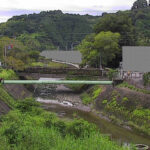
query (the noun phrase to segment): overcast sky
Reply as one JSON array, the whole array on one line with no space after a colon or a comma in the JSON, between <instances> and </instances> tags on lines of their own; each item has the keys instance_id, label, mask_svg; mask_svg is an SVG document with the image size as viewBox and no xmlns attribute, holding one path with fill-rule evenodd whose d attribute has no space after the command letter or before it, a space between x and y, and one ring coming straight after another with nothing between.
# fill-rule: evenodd
<instances>
[{"instance_id":1,"label":"overcast sky","mask_svg":"<svg viewBox=\"0 0 150 150\"><path fill-rule=\"evenodd\" d=\"M15 15L27 14L32 13L37 13L41 11L52 10L61 10L64 12L76 13L85 14L99 15L103 12L107 12L119 10L126 10L131 8L133 3L136 0L0 0L0 22L8 21L7 20L7 19Z\"/></svg>"}]
</instances>

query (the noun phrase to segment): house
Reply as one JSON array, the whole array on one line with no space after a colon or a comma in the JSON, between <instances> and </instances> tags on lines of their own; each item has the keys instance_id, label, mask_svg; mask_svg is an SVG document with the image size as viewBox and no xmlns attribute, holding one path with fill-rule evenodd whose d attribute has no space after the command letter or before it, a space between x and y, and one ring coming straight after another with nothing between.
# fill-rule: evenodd
<instances>
[{"instance_id":1,"label":"house","mask_svg":"<svg viewBox=\"0 0 150 150\"><path fill-rule=\"evenodd\" d=\"M132 75L130 76L141 77L141 75L147 72L150 72L150 47L146 46L124 46L122 49L122 64L121 62L122 66L121 69L123 73L123 75L127 76Z\"/></svg>"}]
</instances>

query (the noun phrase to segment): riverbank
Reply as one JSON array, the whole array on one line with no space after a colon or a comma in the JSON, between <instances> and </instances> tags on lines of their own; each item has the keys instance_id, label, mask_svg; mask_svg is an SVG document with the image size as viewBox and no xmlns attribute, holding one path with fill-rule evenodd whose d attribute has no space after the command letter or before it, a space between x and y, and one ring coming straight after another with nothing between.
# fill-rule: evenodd
<instances>
[{"instance_id":1,"label":"riverbank","mask_svg":"<svg viewBox=\"0 0 150 150\"><path fill-rule=\"evenodd\" d=\"M148 136L147 131L146 131L141 128L140 130L139 126L136 126L136 123L133 127L132 119L137 118L136 114L131 120L125 120L124 116L121 115L126 114L126 113L125 109L122 109L124 104L128 106L128 105L143 106L145 107L149 103L148 98L149 100L149 96L147 97L144 95L140 97L138 94L133 94L136 91L129 90L131 91L124 90L123 87L115 87L109 86L89 87L88 89L83 86L84 85L73 87L75 86L71 86L57 85L59 86L54 85L56 86L52 88L56 89L52 91L53 95L53 97L51 94L50 89L51 87L46 88L46 85L44 88L45 89L43 94L41 95L37 95L37 97L41 97L44 99L39 102L46 103L54 103L49 100L55 100L59 101L55 104L63 104L64 106L69 107L73 108L87 112L91 112L100 117L108 121L118 125L130 131L134 131L143 136ZM47 98L48 97L44 98L44 93L49 93L51 96ZM120 96L117 97L117 100L115 100L116 95L118 94L115 92L116 88L118 91ZM137 95L138 100L138 104L136 104L137 100L132 100L136 97L134 96ZM42 91L42 88L40 89L39 89L37 93L41 93L39 92ZM137 109L133 108L132 112ZM116 104L116 106L112 105L112 103ZM143 97L145 97L145 100L143 100ZM68 103L70 104L67 106L67 102ZM85 89L86 89L88 90L86 92ZM84 89L83 91L82 89L83 87ZM109 109L108 111L108 107L109 105ZM83 93L81 92L84 91ZM144 122L144 117L143 120Z\"/></svg>"},{"instance_id":2,"label":"riverbank","mask_svg":"<svg viewBox=\"0 0 150 150\"><path fill-rule=\"evenodd\" d=\"M108 86L95 86L88 89L84 92L80 94L79 98L75 98L75 102L78 101L78 105L81 110L85 111L87 110L84 109L85 105L88 112L92 112L100 116L100 117L112 122L129 130L133 130L137 132L142 135L147 136L150 138L150 95L146 90L134 88L133 86L123 83L116 87ZM78 88L81 88L79 85ZM74 87L71 89L75 89ZM79 90L82 91L81 89Z\"/></svg>"},{"instance_id":3,"label":"riverbank","mask_svg":"<svg viewBox=\"0 0 150 150\"><path fill-rule=\"evenodd\" d=\"M1 150L11 149L14 150L24 149L33 150L50 150L51 148L55 150L66 150L66 149L70 150L74 149L79 150L89 150L98 149L101 147L102 150L110 149L113 150L128 150L128 147L122 146L117 145L116 142L111 141L107 136L102 135L95 125L88 122L82 119L67 120L67 121L63 120L59 118L53 113L48 112L40 108L39 107L39 103L35 102L34 99L26 99L22 101L18 101L16 106L14 110L9 112L10 113L3 117L3 121L1 122L0 133L0 140Z\"/></svg>"},{"instance_id":4,"label":"riverbank","mask_svg":"<svg viewBox=\"0 0 150 150\"><path fill-rule=\"evenodd\" d=\"M13 86L15 92L11 93L12 91L7 92L6 87L0 84L0 101L1 106L0 107L4 108L5 106L1 102L5 102L9 108L10 105L9 111L4 112L9 114L1 116L0 121L0 140L1 150L11 149L14 150L27 149L32 150L36 149L37 150L48 150L52 148L55 150L75 149L80 150L87 150L99 149L100 146L102 150L108 149L115 150L127 150L128 147L119 146L116 142L111 141L108 137L101 134L96 126L82 119L75 119L70 121L66 121L59 118L53 113L48 112L40 108L40 104L36 102L33 98L20 99L16 99L13 97L13 93L17 98L19 91L21 94L25 87L19 89L17 84ZM20 94L23 96L25 95Z\"/></svg>"},{"instance_id":5,"label":"riverbank","mask_svg":"<svg viewBox=\"0 0 150 150\"><path fill-rule=\"evenodd\" d=\"M109 124L110 121L111 121L110 118L106 117L106 115L105 115L99 111L98 111L93 108L94 104L94 101L90 104L85 105L81 100L80 94L73 91L68 88L62 85L54 88L58 89L54 92L55 91L51 91L54 93L53 97L55 97L55 102L57 98L59 100L58 103L61 103L62 106L66 107L66 105L68 110L69 109L74 110L74 112L84 112L86 113L82 113L81 118L87 119L89 122L93 122L95 124L97 123L97 119L100 118L102 118L108 121L109 121L109 122L106 122L106 124ZM100 93L100 97L104 92L105 94L105 87L101 88L104 90L98 90L99 88L94 89L96 88L90 87L87 91L92 97L93 98L99 99L98 97ZM54 112L53 106L57 111L57 106L51 105L50 107L47 103L45 104L47 105L43 104L44 107L43 108L47 110L47 108ZM86 116L91 116L92 113L92 119L95 115L96 118L94 122L91 120L87 118L83 118ZM50 89L52 88L48 88L48 90L44 91L46 93L50 93ZM138 139L139 143L141 143L142 139L139 136ZM123 137L130 137L132 136L132 132L129 136L123 135ZM123 133L120 127L118 130ZM147 144L149 142L142 142L143 143ZM97 94L98 93L93 91L98 91L99 94L97 95ZM63 115L63 111L60 115L60 116ZM44 101L45 103L46 101L47 100L45 98ZM133 139L137 136L135 134ZM72 104L70 105L72 106L67 106L69 103L69 105ZM127 131L123 132L126 134ZM42 91L42 89L38 90L41 91ZM50 98L49 96L49 99L47 99L48 101ZM131 141L133 140L129 140L129 142ZM103 120L99 121L102 122L102 121ZM117 131L116 129L115 133ZM44 87L45 89L45 84ZM96 97L95 96L96 93ZM107 126L109 125L105 125ZM137 143L136 141L135 143ZM91 91L93 92L90 92ZM88 115L89 114L91 115ZM100 128L101 130L101 127Z\"/></svg>"},{"instance_id":6,"label":"riverbank","mask_svg":"<svg viewBox=\"0 0 150 150\"><path fill-rule=\"evenodd\" d=\"M150 94L146 94L139 90L140 91L136 91L123 86L123 84L117 87L113 88L108 87L99 97L96 101L96 105L95 105L97 110L101 110L103 115L105 115L113 122L117 124L125 127L131 130L131 129L137 131L139 134L144 135L150 137Z\"/></svg>"},{"instance_id":7,"label":"riverbank","mask_svg":"<svg viewBox=\"0 0 150 150\"><path fill-rule=\"evenodd\" d=\"M97 149L101 146L101 149L123 150L128 150L128 147L118 146L115 142L111 141L108 137L101 134L95 125L87 122L82 119L75 119L70 121L66 121L59 118L53 113L46 112L46 111L39 107L39 103L35 102L35 100L31 98L16 101L10 96L5 99L6 102L11 100L15 103L7 115L2 117L2 119L0 122L0 140L1 150L11 149L14 150L26 149L33 150L33 149L40 150L40 149L44 150L48 150L52 148L56 150L74 149L83 150L90 150ZM3 89L4 91L4 86Z\"/></svg>"},{"instance_id":8,"label":"riverbank","mask_svg":"<svg viewBox=\"0 0 150 150\"><path fill-rule=\"evenodd\" d=\"M113 87L111 86L103 86L89 87L86 92L89 94L87 95L94 99L85 105L83 101L81 99L83 93L78 91L79 92L75 92L71 89L63 85L46 85L38 87L40 89L36 89L37 94L38 92L37 99L37 100L41 102L43 108L49 111L55 112L58 116L63 117L61 116L68 117L68 114L70 114L69 118L73 118L74 113L75 113L77 117L86 119L90 122L96 123L97 125L98 119L102 119L98 125L99 127L99 124L101 129L106 127L102 126L100 124L104 121L105 119L107 123L104 125L108 126L109 123L111 127L112 125L113 127L112 122L114 124L120 125L112 128L113 131L115 127L116 128L115 132L117 132L117 137L119 136L118 135L125 141L130 143L131 141L138 144L139 143L149 144L149 140L142 135L141 136L143 137L138 136L138 133L130 128L125 124L120 124L111 119L108 115L103 112L103 110L98 109L100 110L95 109L96 100L98 100L103 94L106 95L105 91L108 91L109 87L112 91ZM92 122L94 121L86 116L91 116L92 113L92 119L94 116L95 120L96 121ZM113 137L115 137L115 134L112 130ZM123 129L121 130L122 127L124 127L124 131ZM110 133L110 128L109 131L106 133ZM83 112L79 114L79 112ZM118 129L119 131L116 130Z\"/></svg>"}]
</instances>

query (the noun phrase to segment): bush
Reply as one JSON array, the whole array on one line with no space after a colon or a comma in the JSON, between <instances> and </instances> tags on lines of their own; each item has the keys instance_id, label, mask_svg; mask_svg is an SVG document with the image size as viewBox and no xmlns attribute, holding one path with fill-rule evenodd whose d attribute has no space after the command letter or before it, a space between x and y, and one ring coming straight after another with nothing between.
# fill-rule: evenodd
<instances>
[{"instance_id":1,"label":"bush","mask_svg":"<svg viewBox=\"0 0 150 150\"><path fill-rule=\"evenodd\" d=\"M90 104L92 102L100 95L102 91L102 87L98 86L93 86L95 87L92 87L88 93L86 92L85 91L82 95L81 93L81 97L83 104L87 105L85 104Z\"/></svg>"},{"instance_id":2,"label":"bush","mask_svg":"<svg viewBox=\"0 0 150 150\"><path fill-rule=\"evenodd\" d=\"M111 69L107 72L107 78L108 76L109 80L113 80L113 78L115 78L118 72L117 70Z\"/></svg>"},{"instance_id":3,"label":"bush","mask_svg":"<svg viewBox=\"0 0 150 150\"><path fill-rule=\"evenodd\" d=\"M37 102L32 98L27 98L24 100L19 101L16 107L18 109L22 112L31 112L32 111L32 107L33 108L40 105L38 102Z\"/></svg>"},{"instance_id":4,"label":"bush","mask_svg":"<svg viewBox=\"0 0 150 150\"><path fill-rule=\"evenodd\" d=\"M8 80L9 79L16 79L16 75L14 71L10 69L6 70L7 69L1 69L0 72L0 78L7 80L6 79Z\"/></svg>"},{"instance_id":5,"label":"bush","mask_svg":"<svg viewBox=\"0 0 150 150\"><path fill-rule=\"evenodd\" d=\"M93 97L91 98L95 99L101 94L102 90L102 87L101 89L98 85L95 90L93 92Z\"/></svg>"},{"instance_id":6,"label":"bush","mask_svg":"<svg viewBox=\"0 0 150 150\"><path fill-rule=\"evenodd\" d=\"M149 73L145 73L143 76L144 87L145 86L147 85L150 84L150 71Z\"/></svg>"},{"instance_id":7,"label":"bush","mask_svg":"<svg viewBox=\"0 0 150 150\"><path fill-rule=\"evenodd\" d=\"M103 99L102 104L107 104L108 102L108 100L104 100Z\"/></svg>"},{"instance_id":8,"label":"bush","mask_svg":"<svg viewBox=\"0 0 150 150\"><path fill-rule=\"evenodd\" d=\"M67 133L68 133L76 138L87 136L88 136L94 132L96 132L96 126L94 124L90 124L86 121L82 120L84 119L78 119L80 120L75 119L74 121L70 123L67 129Z\"/></svg>"},{"instance_id":9,"label":"bush","mask_svg":"<svg viewBox=\"0 0 150 150\"><path fill-rule=\"evenodd\" d=\"M87 105L88 104L92 101L92 99L85 91L81 96L81 97L83 104Z\"/></svg>"},{"instance_id":10,"label":"bush","mask_svg":"<svg viewBox=\"0 0 150 150\"><path fill-rule=\"evenodd\" d=\"M50 113L43 110L44 111L40 114L24 113L18 110L14 110L16 111L12 111L7 115L6 115L2 121L0 129L0 140L1 150L5 150L9 149L16 150L51 150L49 149L58 150L70 150L74 149L81 150L93 150L101 148L103 150L111 149L112 150L124 150L127 149L120 146L119 146L114 142L111 141L107 138L102 136L96 128L97 127L93 124L88 123L88 122L81 119L79 120L70 121L66 122L57 118L53 113ZM35 104L31 103L31 107L32 107L36 108ZM50 121L52 124L49 126ZM29 104L28 100L26 103ZM26 107L28 105L25 105L25 109ZM24 107L24 102L23 105Z\"/></svg>"}]
</instances>

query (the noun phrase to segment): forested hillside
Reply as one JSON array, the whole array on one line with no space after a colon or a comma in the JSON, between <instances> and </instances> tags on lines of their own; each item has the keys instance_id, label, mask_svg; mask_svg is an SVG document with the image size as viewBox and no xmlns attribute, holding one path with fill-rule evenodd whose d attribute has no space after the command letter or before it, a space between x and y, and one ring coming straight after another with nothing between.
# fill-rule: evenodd
<instances>
[{"instance_id":1,"label":"forested hillside","mask_svg":"<svg viewBox=\"0 0 150 150\"><path fill-rule=\"evenodd\" d=\"M133 5L132 9L131 10L123 11L119 11L115 13L103 13L98 22L98 23L95 24L94 29L94 33L87 36L85 38L78 47L83 56L83 65L88 64L94 67L99 66L100 66L100 57L101 59L101 65L105 66L114 67L118 67L119 63L122 59L122 51L121 53L122 46L150 46L150 7L147 2L146 0L137 0ZM115 36L117 32L119 35ZM117 49L119 48L120 50Z\"/></svg>"},{"instance_id":2,"label":"forested hillside","mask_svg":"<svg viewBox=\"0 0 150 150\"><path fill-rule=\"evenodd\" d=\"M71 14L63 14L61 10L53 11L44 11L38 14L31 14L27 15L15 16L10 19L5 23L0 23L0 35L2 36L0 39L2 41L8 37L11 39L12 38L20 42L26 47L27 51L31 50L31 51L35 50L37 51L58 49L65 50L70 50L79 45L77 49L79 49L83 56L83 65L88 64L94 67L100 66L100 57L102 57L102 66L117 67L121 59L121 50L122 46L150 46L150 6L146 0L138 0L133 3L131 10L123 11L119 11L115 13L103 13L102 16L79 15ZM4 48L4 44L0 44L0 53L1 57ZM8 40L4 42L8 43Z\"/></svg>"},{"instance_id":3,"label":"forested hillside","mask_svg":"<svg viewBox=\"0 0 150 150\"><path fill-rule=\"evenodd\" d=\"M98 17L94 16L86 15L80 16L82 15L68 14L64 14L60 10L56 11L44 11L38 14L23 15L19 16L15 16L10 19L5 23L0 24L0 34L3 35L11 37L17 37L17 39L21 41L27 46L34 50L56 49L70 49L79 43L85 36L86 35L92 32L93 25L97 22Z\"/></svg>"}]
</instances>

